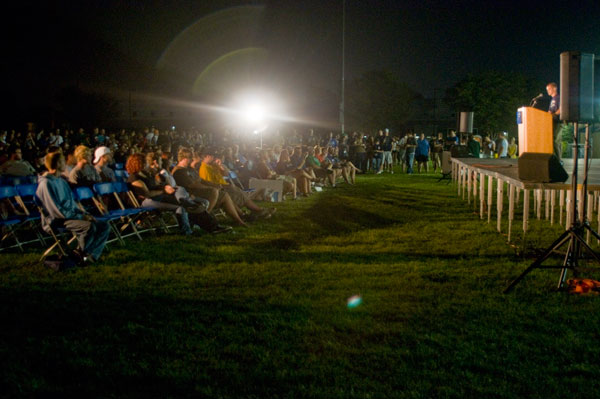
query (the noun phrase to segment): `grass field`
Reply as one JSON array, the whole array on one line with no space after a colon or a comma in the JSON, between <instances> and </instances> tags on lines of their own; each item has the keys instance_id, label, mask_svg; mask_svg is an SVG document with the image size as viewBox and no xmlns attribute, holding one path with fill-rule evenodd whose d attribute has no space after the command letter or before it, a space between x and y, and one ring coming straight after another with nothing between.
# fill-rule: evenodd
<instances>
[{"instance_id":1,"label":"grass field","mask_svg":"<svg viewBox=\"0 0 600 399\"><path fill-rule=\"evenodd\" d=\"M519 256L511 245L457 196L454 184L436 183L437 175L397 175L361 176L356 186L341 186L307 198L282 203L272 220L257 222L248 230L236 229L236 234L186 239L177 236L149 237L143 242L129 240L126 247L112 246L101 264L57 274L36 263L39 252L0 254L0 353L2 396L173 397L258 398L587 398L600 394L600 349L596 347L600 334L600 302L597 296L577 296L555 291L558 271L535 271L525 278L510 295L501 292L533 259ZM533 220L526 254L547 246L561 232L560 227ZM363 303L351 309L347 305L347 298L360 294Z\"/></svg>"}]
</instances>

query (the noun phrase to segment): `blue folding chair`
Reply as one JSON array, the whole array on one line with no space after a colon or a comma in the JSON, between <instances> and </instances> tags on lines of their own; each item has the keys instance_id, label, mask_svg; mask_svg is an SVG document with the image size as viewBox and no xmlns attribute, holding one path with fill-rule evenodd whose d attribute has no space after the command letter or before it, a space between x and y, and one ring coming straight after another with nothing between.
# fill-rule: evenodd
<instances>
[{"instance_id":1,"label":"blue folding chair","mask_svg":"<svg viewBox=\"0 0 600 399\"><path fill-rule=\"evenodd\" d=\"M107 182L103 183L98 183L94 185L94 190L99 197L99 202L104 205L104 204L112 202L118 205L117 209L109 209L105 206L107 214L121 217L128 221L128 224L123 224L120 230L123 237L126 237L135 234L141 241L142 239L136 223L143 214L148 211L147 209L132 207L127 207L120 196L120 194L129 195L129 191L126 183L122 182ZM125 235L122 234L127 225L131 227L133 231L132 233ZM108 200L106 202L102 201L104 199Z\"/></svg>"},{"instance_id":2,"label":"blue folding chair","mask_svg":"<svg viewBox=\"0 0 600 399\"><path fill-rule=\"evenodd\" d=\"M44 252L40 258L40 262L44 260L53 250L57 248L63 256L67 256L69 247L77 238L75 234L64 227L64 220L59 219L55 219L52 223L42 224L42 230L53 238L53 242ZM48 218L47 210L44 208L43 203L35 194L33 199L38 211L42 217L42 222L44 218ZM61 241L66 235L71 234L71 235L64 245Z\"/></svg>"},{"instance_id":3,"label":"blue folding chair","mask_svg":"<svg viewBox=\"0 0 600 399\"><path fill-rule=\"evenodd\" d=\"M76 201L79 207L86 212L94 215L97 220L106 222L114 235L114 238L107 240L107 244L118 240L121 245L124 245L123 237L120 233L119 229L116 224L118 220L119 222L123 215L115 215L105 210L103 206L98 199L95 198L94 194L90 188L82 186L83 187L76 187L73 193ZM90 200L93 205L89 204ZM124 221L126 224L128 221Z\"/></svg>"},{"instance_id":4,"label":"blue folding chair","mask_svg":"<svg viewBox=\"0 0 600 399\"><path fill-rule=\"evenodd\" d=\"M0 220L0 226L4 227L5 232L0 241L0 250L3 249L18 247L21 252L23 251L23 245L36 242L44 243L43 237L38 229L40 218L40 214L31 214L21 198L17 190L14 186L4 185L0 187L0 201L3 205ZM23 237L27 237L25 241L19 239L18 232L27 228L31 230L28 234L23 234ZM14 245L6 247L3 242L11 237L15 241ZM36 238L31 240L31 232L33 232Z\"/></svg>"},{"instance_id":5,"label":"blue folding chair","mask_svg":"<svg viewBox=\"0 0 600 399\"><path fill-rule=\"evenodd\" d=\"M129 175L127 171L123 170L116 170L114 171L117 181L122 182L126 182L129 177Z\"/></svg>"}]
</instances>

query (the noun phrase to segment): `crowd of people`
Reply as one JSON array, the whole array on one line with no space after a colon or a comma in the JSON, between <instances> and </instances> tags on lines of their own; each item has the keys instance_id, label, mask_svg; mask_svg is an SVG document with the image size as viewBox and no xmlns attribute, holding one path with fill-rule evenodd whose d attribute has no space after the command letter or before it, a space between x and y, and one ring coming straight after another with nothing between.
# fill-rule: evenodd
<instances>
[{"instance_id":1,"label":"crowd of people","mask_svg":"<svg viewBox=\"0 0 600 399\"><path fill-rule=\"evenodd\" d=\"M259 148L228 133L214 136L193 130L179 132L174 129L161 131L155 128L148 128L141 132L129 131L107 132L103 129L95 128L88 133L84 129L29 132L25 135L14 131L0 133L0 178L35 177L38 183L36 194L45 209L43 223L45 227L55 226L58 220L62 227L73 232L79 240L78 255L81 261L94 262L100 257L109 232L107 223L77 205L73 189L80 187L94 187L96 183L125 181L132 194L133 206L174 212L181 234L192 235L197 228L215 234L231 231L231 227L220 224L215 217L216 212L226 215L233 224L247 228L252 221L271 218L277 208L260 206L257 201L270 199L267 190L245 190L251 178L282 180L283 194L288 198L313 195L316 187L336 187L341 179L348 184L356 184L355 174L362 172L346 157L340 157L336 138L331 134L326 144L317 139L312 130L305 137L311 137L306 144L301 140L295 143L280 136L266 147Z\"/></svg>"},{"instance_id":2,"label":"crowd of people","mask_svg":"<svg viewBox=\"0 0 600 399\"><path fill-rule=\"evenodd\" d=\"M157 210L169 210L175 213L181 234L190 235L199 228L214 234L231 231L231 227L220 224L213 215L217 212L227 216L232 224L247 228L252 221L270 218L277 209L260 206L256 201L271 199L267 190L245 191L251 178L280 180L285 198L309 197L321 187L336 187L340 182L355 185L357 173L394 174L394 169L410 174L418 172L441 169L441 153L455 145L465 145L474 157L516 156L514 138L509 145L502 134L495 143L487 137L479 141L471 135L460 140L454 132L429 138L409 132L401 136L392 135L387 128L372 134L354 132L344 135L332 133L318 134L312 128L302 132L291 130L285 134L274 132L260 149L250 138L225 131L220 134L203 133L197 130L162 130L152 127L139 131L130 130L108 131L102 128L70 130L42 130L25 134L14 131L0 133L0 176L38 176L38 194L47 210L49 220L74 220L68 228L77 233L82 258L93 261L99 258L108 230L104 224L77 208L71 190L81 186L93 187L95 183L125 181L133 194L134 205Z\"/></svg>"}]
</instances>

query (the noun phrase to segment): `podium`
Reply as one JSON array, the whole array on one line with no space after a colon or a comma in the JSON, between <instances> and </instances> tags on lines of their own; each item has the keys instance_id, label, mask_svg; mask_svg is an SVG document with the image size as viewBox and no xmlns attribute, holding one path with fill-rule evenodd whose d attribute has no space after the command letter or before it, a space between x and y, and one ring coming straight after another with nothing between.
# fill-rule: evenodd
<instances>
[{"instance_id":1,"label":"podium","mask_svg":"<svg viewBox=\"0 0 600 399\"><path fill-rule=\"evenodd\" d=\"M546 153L553 154L553 135L552 114L532 107L520 107L517 112L518 136L519 157L523 152Z\"/></svg>"}]
</instances>

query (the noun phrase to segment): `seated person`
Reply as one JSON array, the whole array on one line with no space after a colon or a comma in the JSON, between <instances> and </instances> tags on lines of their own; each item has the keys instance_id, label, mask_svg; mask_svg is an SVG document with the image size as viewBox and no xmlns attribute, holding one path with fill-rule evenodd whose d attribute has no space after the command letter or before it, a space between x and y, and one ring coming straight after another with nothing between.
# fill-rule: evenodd
<instances>
[{"instance_id":1,"label":"seated person","mask_svg":"<svg viewBox=\"0 0 600 399\"><path fill-rule=\"evenodd\" d=\"M305 160L305 165L311 167L315 174L317 178L322 179L327 179L332 187L335 187L335 181L333 169L323 166L315 155L315 147L308 147L307 152L308 152L307 156Z\"/></svg>"},{"instance_id":2,"label":"seated person","mask_svg":"<svg viewBox=\"0 0 600 399\"><path fill-rule=\"evenodd\" d=\"M146 163L143 171L143 175L151 177L147 184L148 189L153 190L161 190L166 186L170 186L175 190L174 195L179 204L183 205L189 212L191 208L195 208L199 205L202 206L204 210L207 210L209 206L209 201L204 198L190 195L188 191L183 187L177 185L175 180L169 171L162 166L162 157L155 152L148 152L145 157Z\"/></svg>"},{"instance_id":3,"label":"seated person","mask_svg":"<svg viewBox=\"0 0 600 399\"><path fill-rule=\"evenodd\" d=\"M175 189L169 185L165 185L160 189L149 189L148 185L155 188L154 177L144 173L145 160L143 155L138 153L130 156L127 161L126 168L129 174L128 182L134 194L143 207L158 209L175 211L182 234L187 235L192 234L190 221L208 232L215 234L230 231L232 228L218 225L212 216L204 210L197 212L195 211L189 215L186 209L179 202L175 196Z\"/></svg>"},{"instance_id":4,"label":"seated person","mask_svg":"<svg viewBox=\"0 0 600 399\"><path fill-rule=\"evenodd\" d=\"M70 186L61 176L65 168L65 159L62 153L54 152L46 155L45 164L48 171L40 177L36 194L47 214L42 216L42 223L45 229L60 224L76 235L78 242L78 254L83 262L94 262L100 258L109 234L109 226L106 222L98 221L91 215L81 210L75 203Z\"/></svg>"},{"instance_id":5,"label":"seated person","mask_svg":"<svg viewBox=\"0 0 600 399\"><path fill-rule=\"evenodd\" d=\"M178 153L178 163L172 171L172 174L178 186L182 186L191 193L209 200L209 206L207 210L210 212L216 207L221 209L241 226L247 226L242 218L243 212L233 202L229 194L219 188L203 184L197 172L191 166L193 159L193 154L190 148L181 147Z\"/></svg>"},{"instance_id":6,"label":"seated person","mask_svg":"<svg viewBox=\"0 0 600 399\"><path fill-rule=\"evenodd\" d=\"M0 167L0 174L12 176L19 176L21 177L35 175L36 171L32 165L27 161L23 160L22 151L20 147L14 147L10 156L10 160L3 163Z\"/></svg>"},{"instance_id":7,"label":"seated person","mask_svg":"<svg viewBox=\"0 0 600 399\"><path fill-rule=\"evenodd\" d=\"M328 162L332 164L334 170L338 169L341 170L341 174L347 184L355 184L355 176L357 171L359 171L351 161L347 160L343 161L338 158L337 155L339 148L329 147L328 152L326 159Z\"/></svg>"},{"instance_id":8,"label":"seated person","mask_svg":"<svg viewBox=\"0 0 600 399\"><path fill-rule=\"evenodd\" d=\"M270 158L267 150L260 151L256 167L256 173L259 178L262 179L283 180L283 195L291 193L294 199L296 199L297 192L296 187L296 180L294 177L283 174L280 175L271 168L270 163Z\"/></svg>"},{"instance_id":9,"label":"seated person","mask_svg":"<svg viewBox=\"0 0 600 399\"><path fill-rule=\"evenodd\" d=\"M117 182L116 178L115 173L108 165L112 162L112 151L107 147L103 146L96 149L94 155L94 162L95 168L102 182Z\"/></svg>"},{"instance_id":10,"label":"seated person","mask_svg":"<svg viewBox=\"0 0 600 399\"><path fill-rule=\"evenodd\" d=\"M214 155L214 153L207 152L204 154L200 168L199 175L203 182L209 185L220 188L227 192L237 207L240 208L245 207L251 211L251 213L258 217L269 218L276 210L276 208L267 209L263 209L253 202L246 193L234 185L227 183L224 179L224 170L219 160Z\"/></svg>"},{"instance_id":11,"label":"seated person","mask_svg":"<svg viewBox=\"0 0 600 399\"><path fill-rule=\"evenodd\" d=\"M92 153L91 149L84 145L79 145L74 152L74 156L77 163L73 168L69 174L69 183L75 186L86 186L90 187L97 183L101 183L101 178L96 170L92 165Z\"/></svg>"},{"instance_id":12,"label":"seated person","mask_svg":"<svg viewBox=\"0 0 600 399\"><path fill-rule=\"evenodd\" d=\"M291 176L295 178L299 186L300 191L303 195L307 196L311 194L311 182L315 177L304 170L304 165L307 153L302 159L297 166L291 160L288 150L282 150L275 170L278 174Z\"/></svg>"}]
</instances>

